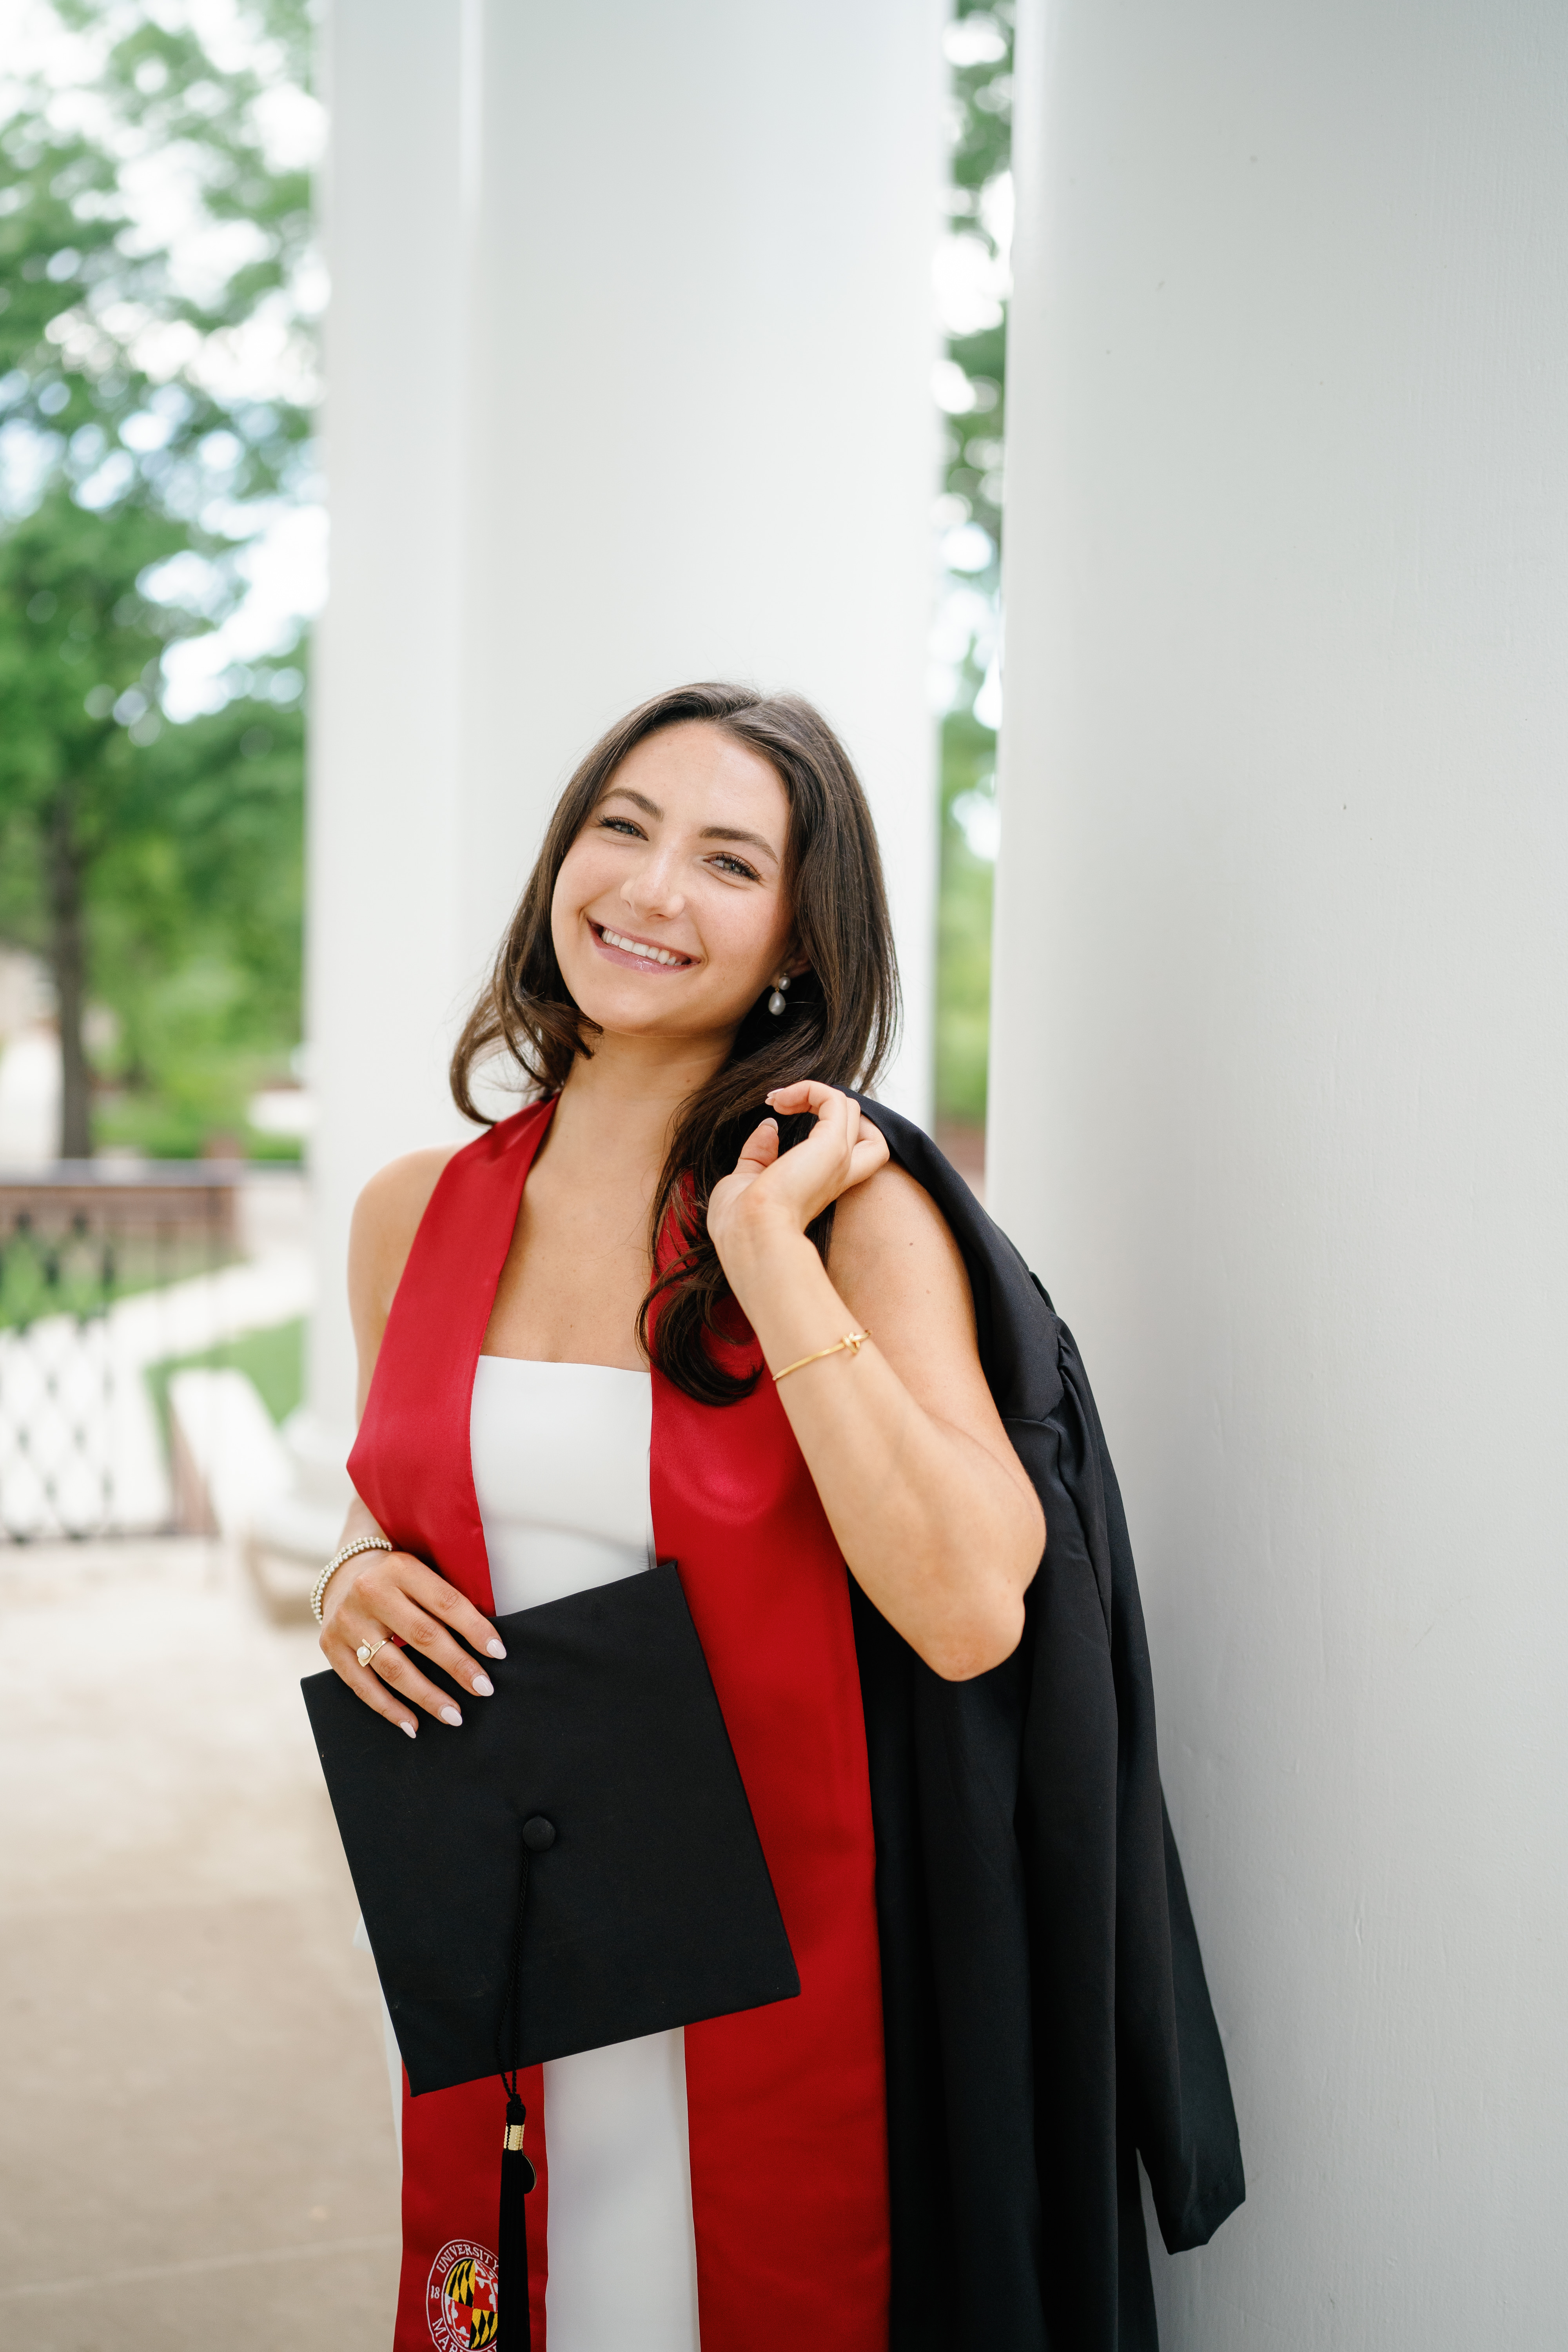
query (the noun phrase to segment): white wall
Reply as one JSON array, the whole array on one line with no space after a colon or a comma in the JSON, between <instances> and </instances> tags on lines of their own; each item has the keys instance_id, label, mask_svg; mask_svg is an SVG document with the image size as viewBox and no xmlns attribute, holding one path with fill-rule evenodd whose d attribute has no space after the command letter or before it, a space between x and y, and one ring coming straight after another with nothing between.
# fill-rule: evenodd
<instances>
[{"instance_id":1,"label":"white wall","mask_svg":"<svg viewBox=\"0 0 1568 2352\"><path fill-rule=\"evenodd\" d=\"M928 387L935 339L930 275L942 162L940 0L581 0L569 9L531 0L333 0L328 455L334 572L318 670L311 876L311 1023L322 1120L315 1150L322 1265L341 1266L349 1203L366 1174L397 1151L457 1132L441 1075L450 1038L510 911L564 775L605 724L647 693L694 677L740 677L809 694L842 730L868 784L887 858L910 1004L905 1051L889 1096L921 1113L930 1092L934 737L923 691L937 429ZM318 1408L341 1420L349 1379L346 1328L329 1312L317 1322L312 1387Z\"/></svg>"},{"instance_id":2,"label":"white wall","mask_svg":"<svg viewBox=\"0 0 1568 2352\"><path fill-rule=\"evenodd\" d=\"M1167 2345L1179 2352L1536 2352L1564 2338L1563 1836L1564 978L1568 591L1568 16L1550 0L1321 0L1319 5L1025 0L1019 72L1020 214L1010 362L1007 611L990 1195L1079 1334L1124 1482L1152 1622L1165 1771L1238 2093L1252 2194L1208 2252L1159 2267Z\"/></svg>"}]
</instances>

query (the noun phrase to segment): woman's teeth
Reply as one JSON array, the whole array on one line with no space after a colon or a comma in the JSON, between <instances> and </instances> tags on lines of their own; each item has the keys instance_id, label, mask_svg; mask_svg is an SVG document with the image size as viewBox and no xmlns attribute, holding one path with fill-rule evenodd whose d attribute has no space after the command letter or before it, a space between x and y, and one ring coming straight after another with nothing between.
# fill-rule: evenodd
<instances>
[{"instance_id":1,"label":"woman's teeth","mask_svg":"<svg viewBox=\"0 0 1568 2352\"><path fill-rule=\"evenodd\" d=\"M690 962L689 958L620 935L606 927L600 926L600 935L606 943L620 950L663 965L673 966Z\"/></svg>"}]
</instances>

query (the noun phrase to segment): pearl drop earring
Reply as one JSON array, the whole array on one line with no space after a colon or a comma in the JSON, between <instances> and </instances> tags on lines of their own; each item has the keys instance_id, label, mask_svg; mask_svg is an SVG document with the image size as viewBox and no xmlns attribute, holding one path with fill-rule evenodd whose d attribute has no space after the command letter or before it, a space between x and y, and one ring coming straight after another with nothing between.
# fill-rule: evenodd
<instances>
[{"instance_id":1,"label":"pearl drop earring","mask_svg":"<svg viewBox=\"0 0 1568 2352\"><path fill-rule=\"evenodd\" d=\"M775 1017L782 1015L787 1010L785 994L791 983L788 974L781 976L768 1000L768 1012Z\"/></svg>"}]
</instances>

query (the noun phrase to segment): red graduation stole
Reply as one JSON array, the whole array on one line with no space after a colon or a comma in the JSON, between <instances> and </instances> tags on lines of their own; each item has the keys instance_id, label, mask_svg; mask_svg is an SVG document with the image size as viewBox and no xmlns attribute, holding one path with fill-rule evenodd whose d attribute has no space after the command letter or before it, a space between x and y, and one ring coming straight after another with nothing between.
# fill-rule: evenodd
<instances>
[{"instance_id":1,"label":"red graduation stole","mask_svg":"<svg viewBox=\"0 0 1568 2352\"><path fill-rule=\"evenodd\" d=\"M704 1407L654 1370L650 1503L658 1557L675 1559L741 1769L802 1980L799 1999L687 2028L685 2050L702 2352L886 2352L889 2279L884 2065L872 1822L863 1715L846 1568L771 1381L737 1406ZM395 1299L350 1469L356 1488L393 1541L426 1560L488 1614L495 1606L468 1448L474 1371L530 1167L554 1106L527 1108L454 1155L434 1189ZM494 2319L481 2318L493 2263L504 2095L492 2077L414 2100L404 2086L403 2265L394 2352L496 2340ZM539 2186L527 2200L533 2345L545 2347L549 2126L540 2067L521 2078Z\"/></svg>"}]
</instances>

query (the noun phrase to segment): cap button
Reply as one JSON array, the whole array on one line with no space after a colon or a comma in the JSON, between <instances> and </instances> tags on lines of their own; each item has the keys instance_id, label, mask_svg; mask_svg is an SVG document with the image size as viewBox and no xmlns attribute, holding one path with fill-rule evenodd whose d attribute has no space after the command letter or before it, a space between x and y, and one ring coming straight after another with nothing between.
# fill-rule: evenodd
<instances>
[{"instance_id":1,"label":"cap button","mask_svg":"<svg viewBox=\"0 0 1568 2352\"><path fill-rule=\"evenodd\" d=\"M537 1815L526 1820L522 1826L523 1842L530 1851L536 1853L545 1851L554 1843L556 1833L554 1826L545 1816Z\"/></svg>"}]
</instances>

